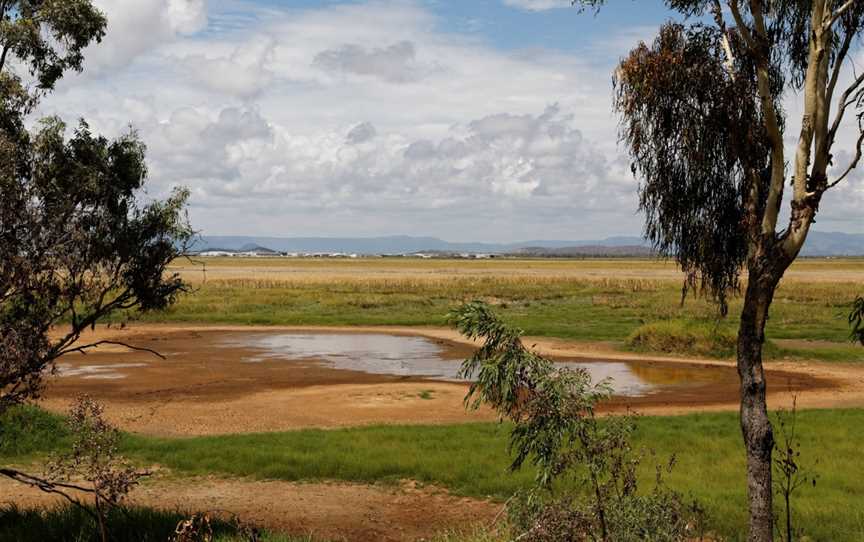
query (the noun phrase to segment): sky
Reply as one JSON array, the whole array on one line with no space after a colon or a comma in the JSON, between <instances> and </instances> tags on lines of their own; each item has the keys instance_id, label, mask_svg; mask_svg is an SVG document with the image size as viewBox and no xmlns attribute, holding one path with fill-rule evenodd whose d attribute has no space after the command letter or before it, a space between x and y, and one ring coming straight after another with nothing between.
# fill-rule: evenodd
<instances>
[{"instance_id":1,"label":"sky","mask_svg":"<svg viewBox=\"0 0 864 542\"><path fill-rule=\"evenodd\" d=\"M108 33L102 43L88 48L84 73L67 76L40 108L39 115L58 115L71 124L84 117L95 131L114 137L134 127L148 146L149 181L146 197L163 197L179 184L191 189L190 214L194 228L211 235L329 236L430 235L453 241L583 240L642 233L642 218L637 212L637 185L624 150L617 141L618 120L611 110L612 73L617 62L641 40L651 40L659 26L671 16L657 1L614 0L599 13L580 13L563 0L93 0L108 15ZM864 177L858 174L826 196L816 229L864 233Z\"/></svg>"}]
</instances>

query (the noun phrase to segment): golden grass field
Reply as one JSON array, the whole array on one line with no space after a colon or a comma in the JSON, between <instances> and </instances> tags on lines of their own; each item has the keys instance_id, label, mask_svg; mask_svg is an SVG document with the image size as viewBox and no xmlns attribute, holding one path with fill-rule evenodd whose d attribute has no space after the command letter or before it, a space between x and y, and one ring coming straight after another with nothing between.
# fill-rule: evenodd
<instances>
[{"instance_id":1,"label":"golden grass field","mask_svg":"<svg viewBox=\"0 0 864 542\"><path fill-rule=\"evenodd\" d=\"M485 260L394 258L248 258L220 257L202 258L178 259L169 270L178 272L190 282L248 280L260 283L275 282L327 282L389 280L424 281L435 283L462 278L494 278L509 281L527 281L547 279L605 280L616 279L664 280L677 281L684 278L674 261L655 259L490 259ZM864 285L864 258L820 258L816 259L798 259L786 274L786 282L853 283Z\"/></svg>"},{"instance_id":2,"label":"golden grass field","mask_svg":"<svg viewBox=\"0 0 864 542\"><path fill-rule=\"evenodd\" d=\"M590 342L602 341L649 351L727 358L733 354L730 347L740 309L740 298L732 295L728 319L718 318L718 306L703 296L689 294L682 304L683 275L674 262L655 259L575 259L559 260L525 259L454 260L395 258L322 259L316 258L222 258L180 259L170 268L190 283L193 291L168 312L148 316L149 321L275 325L374 325L445 326L447 313L462 302L479 299L497 306L505 317L532 335ZM788 271L776 295L768 327L769 357L794 357L836 361L861 361L860 351L850 345L847 318L851 301L864 292L864 259L860 258L801 259ZM683 347L676 343L676 335L690 335Z\"/></svg>"}]
</instances>

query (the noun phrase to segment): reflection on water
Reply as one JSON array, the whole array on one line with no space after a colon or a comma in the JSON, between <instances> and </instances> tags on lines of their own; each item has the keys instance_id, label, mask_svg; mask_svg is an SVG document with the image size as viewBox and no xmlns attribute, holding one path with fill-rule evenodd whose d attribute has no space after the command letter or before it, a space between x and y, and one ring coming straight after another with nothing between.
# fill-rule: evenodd
<instances>
[{"instance_id":1,"label":"reflection on water","mask_svg":"<svg viewBox=\"0 0 864 542\"><path fill-rule=\"evenodd\" d=\"M273 360L309 361L336 369L360 371L375 374L423 377L447 380L458 380L460 361L445 358L443 348L428 338L379 334L273 333L269 334L249 334L224 340L223 346L250 348L257 351L254 355L244 358L244 362L257 363ZM657 390L711 379L713 371L701 371L691 368L677 368L649 366L624 362L599 361L560 361L559 365L586 368L595 382L609 378L617 395L634 397L646 395Z\"/></svg>"}]
</instances>

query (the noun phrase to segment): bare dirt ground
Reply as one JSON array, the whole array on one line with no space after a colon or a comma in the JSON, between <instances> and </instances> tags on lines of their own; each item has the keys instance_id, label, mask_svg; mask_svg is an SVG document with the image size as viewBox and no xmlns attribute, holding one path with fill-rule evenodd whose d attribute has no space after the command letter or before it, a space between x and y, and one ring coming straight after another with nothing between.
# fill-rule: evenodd
<instances>
[{"instance_id":1,"label":"bare dirt ground","mask_svg":"<svg viewBox=\"0 0 864 542\"><path fill-rule=\"evenodd\" d=\"M501 505L486 501L457 497L435 487L420 487L407 482L397 486L375 486L338 483L293 483L277 481L258 481L207 477L176 480L165 479L149 481L134 490L130 497L130 503L170 510L207 512L228 510L246 522L274 531L300 535L313 534L317 539L360 542L423 540L447 529L462 529L482 522L488 524L500 509ZM60 504L60 498L0 477L0 506L10 501L22 507L40 507Z\"/></svg>"},{"instance_id":2,"label":"bare dirt ground","mask_svg":"<svg viewBox=\"0 0 864 542\"><path fill-rule=\"evenodd\" d=\"M276 431L315 427L328 428L384 423L455 423L495 419L491 410L466 411L463 403L467 384L332 369L308 362L276 363L239 363L249 349L215 344L224 336L279 331L368 332L424 336L439 343L455 365L471 352L472 345L450 329L389 327L351 328L216 326L147 324L124 329L99 328L85 339L114 339L157 350L168 356L166 360L114 346L101 347L88 355L73 354L60 360L66 370L84 370L79 375L51 378L42 404L51 410L62 411L81 393L88 393L105 403L110 420L125 430L160 436L185 436ZM528 338L545 355L574 359L634 360L632 368L644 378L662 382L679 368L687 374L711 373L711 378L641 397L615 398L607 407L610 411L631 408L643 413L683 413L698 410L732 410L737 408L738 380L730 362L624 355L601 343L586 344L560 340ZM788 403L795 392L801 408L864 405L864 371L843 365L798 362L771 364L768 372L772 407Z\"/></svg>"}]
</instances>

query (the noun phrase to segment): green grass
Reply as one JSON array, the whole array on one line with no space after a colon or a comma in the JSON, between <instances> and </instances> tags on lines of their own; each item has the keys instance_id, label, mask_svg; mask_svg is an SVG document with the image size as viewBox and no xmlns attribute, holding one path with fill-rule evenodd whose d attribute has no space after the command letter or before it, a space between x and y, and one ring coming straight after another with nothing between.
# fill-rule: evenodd
<instances>
[{"instance_id":1,"label":"green grass","mask_svg":"<svg viewBox=\"0 0 864 542\"><path fill-rule=\"evenodd\" d=\"M66 448L71 442L69 431L63 417L33 406L18 406L7 411L0 419L0 459L7 458L17 458L29 461L37 460L54 451Z\"/></svg>"},{"instance_id":2,"label":"green grass","mask_svg":"<svg viewBox=\"0 0 864 542\"><path fill-rule=\"evenodd\" d=\"M310 430L273 434L215 437L178 440L131 438L125 447L132 456L167 465L178 472L193 474L217 473L285 480L312 480L335 479L358 482L377 483L407 478L444 486L461 495L504 499L533 480L530 469L509 473L506 453L507 425L475 424L455 426L392 426L323 431ZM744 528L746 507L743 453L737 419L734 414L703 414L677 417L647 417L640 420L638 443L654 449L660 458L676 454L679 465L669 478L670 485L691 494L706 506L712 519L712 527L732 538ZM856 430L864 424L864 410L803 411L799 415L804 463L810 462L820 477L816 488L804 488L795 505L807 533L819 540L864 540L864 507L859 507L864 484L864 473L858 468L862 442ZM646 480L654 473L646 464Z\"/></svg>"},{"instance_id":3,"label":"green grass","mask_svg":"<svg viewBox=\"0 0 864 542\"><path fill-rule=\"evenodd\" d=\"M170 439L127 436L123 444L124 453L145 464L157 463L170 468L177 476L210 474L296 481L337 480L366 483L391 483L403 478L443 486L460 495L505 499L516 490L530 484L533 476L530 469L508 473L507 425L483 423L447 426L381 426L333 430L308 430L266 434ZM744 529L746 508L743 452L736 414L721 413L668 417L645 417L639 420L638 443L655 450L659 459L675 454L679 463L668 479L671 485L702 502L709 512L712 528L735 541ZM864 410L813 410L798 413L803 463L819 475L817 486L803 488L794 505L804 531L814 540L853 541L864 540L864 509L861 505L864 473L860 468L861 446L860 427L864 426ZM19 461L30 459L38 452L30 447L24 456L0 447L0 460ZM644 473L647 481L654 473L646 463ZM31 410L30 415L37 418L45 415ZM36 441L51 444L47 437ZM35 427L48 427L40 422Z\"/></svg>"},{"instance_id":4,"label":"green grass","mask_svg":"<svg viewBox=\"0 0 864 542\"><path fill-rule=\"evenodd\" d=\"M264 265L249 276L209 279L167 312L146 315L145 320L206 323L278 325L446 325L445 314L463 301L483 298L494 304L502 316L531 335L587 341L610 341L622 345L642 326L688 321L693 327L716 328L720 336L735 335L742 300L733 297L728 318L717 321L717 307L706 299L691 296L681 305L681 281L665 278L631 278L600 275L596 278L572 277L561 274L574 269L593 269L592 262L534 262L528 261L432 263L393 260L385 272L373 262L317 262L286 260L252 262L241 260L207 262L211 273L226 272L243 265ZM827 282L796 280L783 282L776 295L767 329L769 339L806 339L832 342L831 349L801 347L778 349L775 357L819 359L827 361L864 361L864 350L849 344L847 316L853 299L862 292L857 282ZM657 262L621 260L623 270L658 267ZM729 348L708 349L704 355L729 357ZM313 271L319 268L344 273L334 276L317 276ZM821 262L809 262L803 265L820 269ZM307 274L292 280L291 270ZM843 271L845 262L833 264ZM835 268L825 264L825 274ZM373 273L372 278L363 278L365 272Z\"/></svg>"},{"instance_id":5,"label":"green grass","mask_svg":"<svg viewBox=\"0 0 864 542\"><path fill-rule=\"evenodd\" d=\"M175 471L191 475L222 474L292 481L311 480L339 480L363 483L394 483L404 479L412 479L422 483L442 485L461 495L504 499L517 488L530 483L533 475L528 471L511 474L507 472L506 444L507 426L488 423L438 426L383 426L330 430L302 430L289 432L176 439L161 439L130 436L123 445L125 453L142 461L162 464Z\"/></svg>"}]
</instances>

